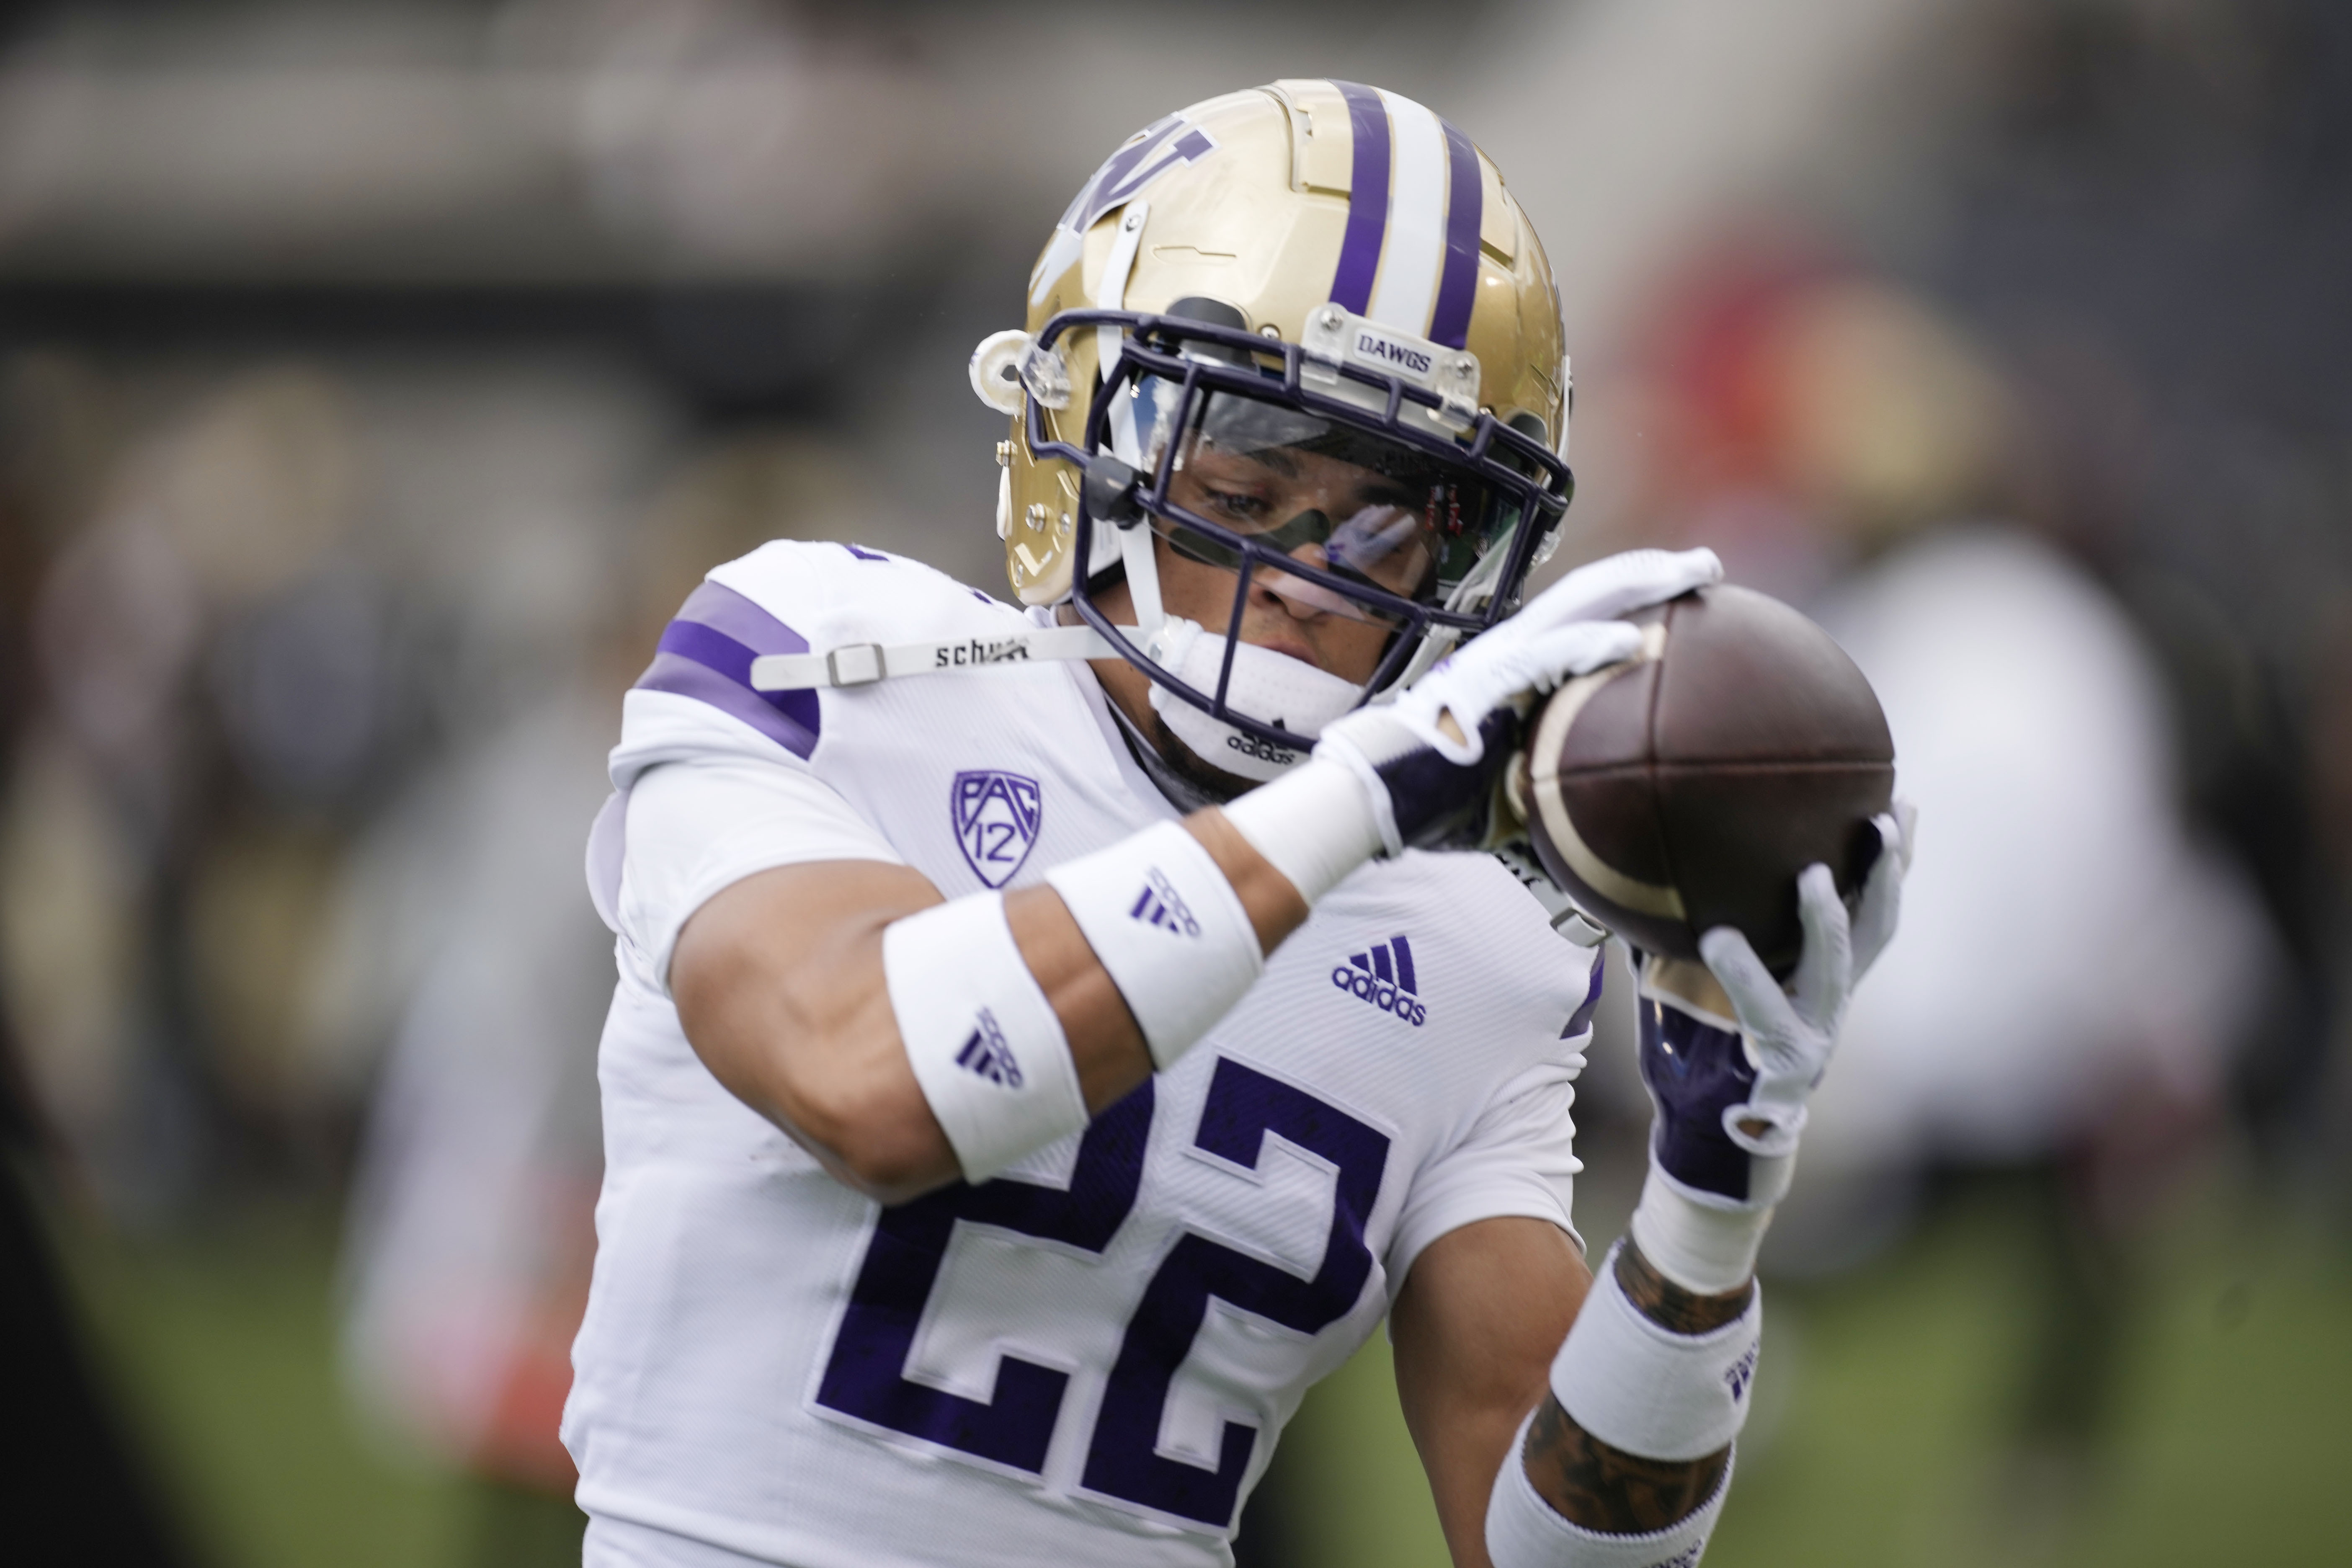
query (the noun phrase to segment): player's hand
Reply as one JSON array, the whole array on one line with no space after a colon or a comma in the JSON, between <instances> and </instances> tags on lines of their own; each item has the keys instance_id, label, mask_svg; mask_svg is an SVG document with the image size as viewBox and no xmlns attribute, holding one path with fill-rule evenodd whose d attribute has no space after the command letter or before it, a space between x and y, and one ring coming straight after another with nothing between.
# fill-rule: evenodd
<instances>
[{"instance_id":1,"label":"player's hand","mask_svg":"<svg viewBox=\"0 0 2352 1568\"><path fill-rule=\"evenodd\" d=\"M1641 648L1641 633L1615 617L1721 580L1721 565L1711 550L1633 551L1596 562L1569 574L1508 619L1465 644L1391 703L1358 710L1326 726L1315 752L1349 766L1373 797L1386 847L1475 846L1486 837L1496 783L1532 699L1571 678L1632 657Z\"/></svg>"},{"instance_id":2,"label":"player's hand","mask_svg":"<svg viewBox=\"0 0 2352 1568\"><path fill-rule=\"evenodd\" d=\"M1851 919L1828 867L1816 863L1798 878L1799 905L1804 937L1800 961L1786 988L1771 975L1744 934L1727 925L1708 930L1698 943L1706 967L1730 1005L1733 1020L1712 1019L1701 1006L1646 986L1642 1021L1642 1072L1657 1109L1652 1144L1654 1163L1682 1186L1739 1207L1767 1206L1784 1193L1810 1098L1828 1066L1853 984L1894 936L1915 819L1907 805L1875 820L1883 846Z\"/></svg>"}]
</instances>

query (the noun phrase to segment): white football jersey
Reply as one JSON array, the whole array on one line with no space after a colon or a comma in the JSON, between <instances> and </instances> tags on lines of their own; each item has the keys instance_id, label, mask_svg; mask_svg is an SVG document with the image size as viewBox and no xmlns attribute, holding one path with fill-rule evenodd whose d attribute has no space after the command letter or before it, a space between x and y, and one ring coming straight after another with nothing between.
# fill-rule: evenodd
<instances>
[{"instance_id":1,"label":"white football jersey","mask_svg":"<svg viewBox=\"0 0 2352 1568\"><path fill-rule=\"evenodd\" d=\"M886 1209L834 1181L795 1143L719 1087L686 1041L666 985L670 944L692 910L725 884L772 865L856 857L905 862L952 897L1037 883L1047 868L1176 815L1135 763L1084 663L997 663L844 689L761 694L748 685L756 655L965 637L976 661L998 657L1035 622L919 564L843 545L775 542L711 573L672 624L626 709L590 872L618 939L619 983L601 1047L606 1159L594 1279L564 1426L586 1510L797 1568L1229 1563L1232 1525L1303 1394L1374 1331L1419 1250L1453 1227L1498 1215L1570 1222L1572 1086L1600 980L1594 954L1566 944L1508 872L1486 856L1412 854L1366 867L1320 902L1243 1000L1185 1058L1076 1134L986 1181Z\"/></svg>"}]
</instances>

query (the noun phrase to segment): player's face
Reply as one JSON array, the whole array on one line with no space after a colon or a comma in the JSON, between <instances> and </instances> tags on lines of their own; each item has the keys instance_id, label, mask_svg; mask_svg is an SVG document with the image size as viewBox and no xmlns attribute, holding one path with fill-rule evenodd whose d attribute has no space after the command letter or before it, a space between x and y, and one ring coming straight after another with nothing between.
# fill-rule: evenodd
<instances>
[{"instance_id":1,"label":"player's face","mask_svg":"<svg viewBox=\"0 0 2352 1568\"><path fill-rule=\"evenodd\" d=\"M1171 468L1170 498L1177 506L1301 563L1413 601L1433 599L1449 550L1459 558L1474 553L1480 500L1470 483L1420 455L1294 412L1220 395L1186 434ZM1369 680L1397 626L1394 619L1304 577L1262 569L1254 574L1234 626L1239 558L1234 550L1201 534L1162 523L1159 553L1162 597L1171 613L1303 661L1354 683Z\"/></svg>"},{"instance_id":2,"label":"player's face","mask_svg":"<svg viewBox=\"0 0 2352 1568\"><path fill-rule=\"evenodd\" d=\"M1243 535L1269 539L1289 557L1313 567L1330 568L1337 555L1379 585L1409 599L1416 595L1434 566L1417 537L1415 499L1381 474L1329 457L1286 449L1251 454L1228 453L1202 441L1171 481L1171 500ZM1370 679L1393 627L1358 605L1304 578L1264 570L1254 574L1236 629L1231 626L1238 572L1192 539L1171 535L1160 541L1159 560L1162 597L1171 612L1199 622L1205 629L1272 649L1356 683Z\"/></svg>"}]
</instances>

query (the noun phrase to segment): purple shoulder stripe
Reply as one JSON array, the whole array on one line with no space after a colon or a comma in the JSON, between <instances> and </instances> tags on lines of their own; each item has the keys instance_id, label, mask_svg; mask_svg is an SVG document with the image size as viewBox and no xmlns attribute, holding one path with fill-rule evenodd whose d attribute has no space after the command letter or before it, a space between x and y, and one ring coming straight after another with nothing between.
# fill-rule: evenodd
<instances>
[{"instance_id":1,"label":"purple shoulder stripe","mask_svg":"<svg viewBox=\"0 0 2352 1568\"><path fill-rule=\"evenodd\" d=\"M699 700L744 722L805 760L813 753L821 729L818 696L814 690L760 692L750 686L751 663L761 655L808 652L807 641L741 594L707 581L696 589L663 633L655 658L636 682L636 689L662 691Z\"/></svg>"},{"instance_id":2,"label":"purple shoulder stripe","mask_svg":"<svg viewBox=\"0 0 2352 1568\"><path fill-rule=\"evenodd\" d=\"M1352 152L1349 212L1329 299L1357 315L1367 310L1371 295L1387 225L1391 173L1391 136L1386 107L1374 89L1355 83L1333 80L1347 104L1350 119Z\"/></svg>"},{"instance_id":3,"label":"purple shoulder stripe","mask_svg":"<svg viewBox=\"0 0 2352 1568\"><path fill-rule=\"evenodd\" d=\"M1606 964L1606 950L1605 946L1596 949L1590 974L1587 995L1572 1015L1561 1035L1561 1039L1570 1039L1582 1033L1590 1026L1602 995Z\"/></svg>"},{"instance_id":4,"label":"purple shoulder stripe","mask_svg":"<svg viewBox=\"0 0 2352 1568\"><path fill-rule=\"evenodd\" d=\"M1441 121L1448 153L1449 191L1444 259L1430 331L1431 340L1454 349L1466 347L1467 330L1475 303L1483 212L1483 180L1476 153L1468 138L1450 122Z\"/></svg>"},{"instance_id":5,"label":"purple shoulder stripe","mask_svg":"<svg viewBox=\"0 0 2352 1568\"><path fill-rule=\"evenodd\" d=\"M758 655L806 652L808 646L804 639L746 596L718 583L707 581L698 586L683 605L673 626L681 622L696 623L722 633Z\"/></svg>"}]
</instances>

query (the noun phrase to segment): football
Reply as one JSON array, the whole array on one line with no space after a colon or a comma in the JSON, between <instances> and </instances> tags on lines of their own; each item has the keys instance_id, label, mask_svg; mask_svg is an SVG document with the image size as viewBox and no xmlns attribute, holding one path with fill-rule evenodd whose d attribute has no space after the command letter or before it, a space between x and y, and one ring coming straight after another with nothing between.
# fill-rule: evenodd
<instances>
[{"instance_id":1,"label":"football","mask_svg":"<svg viewBox=\"0 0 2352 1568\"><path fill-rule=\"evenodd\" d=\"M1568 682L1545 702L1510 779L1543 868L1591 916L1644 952L1696 959L1698 934L1721 923L1740 929L1776 973L1792 969L1801 946L1794 879L1810 863L1826 862L1850 899L1879 850L1872 816L1889 809L1895 772L1892 736L1868 680L1826 632L1795 609L1755 591L1719 584L1626 617L1645 629L1642 655Z\"/></svg>"}]
</instances>

